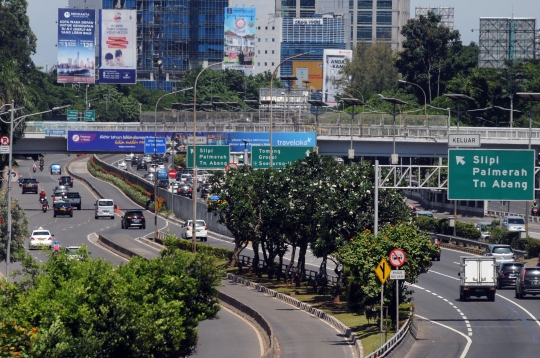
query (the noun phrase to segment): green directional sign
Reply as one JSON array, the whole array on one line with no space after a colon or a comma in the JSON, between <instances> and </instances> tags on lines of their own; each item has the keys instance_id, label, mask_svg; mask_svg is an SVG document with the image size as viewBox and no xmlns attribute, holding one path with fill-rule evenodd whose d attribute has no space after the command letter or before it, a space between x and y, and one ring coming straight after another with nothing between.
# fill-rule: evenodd
<instances>
[{"instance_id":1,"label":"green directional sign","mask_svg":"<svg viewBox=\"0 0 540 358\"><path fill-rule=\"evenodd\" d=\"M278 169L285 168L286 165L298 160L306 157L314 151L314 147L306 146L272 146L273 155L272 162L272 167ZM252 146L252 164L253 168L262 169L270 168L270 146Z\"/></svg>"},{"instance_id":2,"label":"green directional sign","mask_svg":"<svg viewBox=\"0 0 540 358\"><path fill-rule=\"evenodd\" d=\"M535 150L510 150L460 149L449 149L448 158L448 200L519 200L534 200L535 158Z\"/></svg>"},{"instance_id":3,"label":"green directional sign","mask_svg":"<svg viewBox=\"0 0 540 358\"><path fill-rule=\"evenodd\" d=\"M86 110L84 113L84 120L87 121L95 121L95 110Z\"/></svg>"},{"instance_id":4,"label":"green directional sign","mask_svg":"<svg viewBox=\"0 0 540 358\"><path fill-rule=\"evenodd\" d=\"M214 145L201 145L196 147L196 164L197 168L204 169L224 169L230 161L230 148L228 145L224 146ZM193 162L193 146L187 146L187 167L192 168L194 167Z\"/></svg>"},{"instance_id":5,"label":"green directional sign","mask_svg":"<svg viewBox=\"0 0 540 358\"><path fill-rule=\"evenodd\" d=\"M67 120L70 121L78 121L78 116L79 112L76 110L67 110Z\"/></svg>"}]
</instances>

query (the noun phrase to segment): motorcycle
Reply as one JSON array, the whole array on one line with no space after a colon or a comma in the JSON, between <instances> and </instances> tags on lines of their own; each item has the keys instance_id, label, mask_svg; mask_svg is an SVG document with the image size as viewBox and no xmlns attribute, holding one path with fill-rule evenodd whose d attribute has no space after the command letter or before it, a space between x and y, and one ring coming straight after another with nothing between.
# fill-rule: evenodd
<instances>
[{"instance_id":1,"label":"motorcycle","mask_svg":"<svg viewBox=\"0 0 540 358\"><path fill-rule=\"evenodd\" d=\"M42 205L42 209L43 213L46 213L48 209L48 205Z\"/></svg>"},{"instance_id":2,"label":"motorcycle","mask_svg":"<svg viewBox=\"0 0 540 358\"><path fill-rule=\"evenodd\" d=\"M43 163L42 165L41 163L39 169L40 167L40 171L43 171L44 167Z\"/></svg>"},{"instance_id":3,"label":"motorcycle","mask_svg":"<svg viewBox=\"0 0 540 358\"><path fill-rule=\"evenodd\" d=\"M537 207L533 207L531 210L531 215L534 216L539 216L538 209Z\"/></svg>"},{"instance_id":4,"label":"motorcycle","mask_svg":"<svg viewBox=\"0 0 540 358\"><path fill-rule=\"evenodd\" d=\"M36 171L36 167L34 164L33 169L34 174Z\"/></svg>"},{"instance_id":5,"label":"motorcycle","mask_svg":"<svg viewBox=\"0 0 540 358\"><path fill-rule=\"evenodd\" d=\"M40 200L40 202L42 205L45 199L44 197L40 197L39 202Z\"/></svg>"}]
</instances>

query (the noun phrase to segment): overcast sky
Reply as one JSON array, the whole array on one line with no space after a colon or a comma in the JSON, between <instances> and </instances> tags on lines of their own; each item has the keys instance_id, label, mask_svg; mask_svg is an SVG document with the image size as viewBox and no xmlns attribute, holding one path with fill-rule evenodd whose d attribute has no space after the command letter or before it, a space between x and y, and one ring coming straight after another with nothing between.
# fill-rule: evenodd
<instances>
[{"instance_id":1,"label":"overcast sky","mask_svg":"<svg viewBox=\"0 0 540 358\"><path fill-rule=\"evenodd\" d=\"M540 1L535 0L429 0L411 0L411 16L414 17L415 6L454 6L454 28L460 31L463 43L468 45L471 41L478 42L479 17L511 17L533 17L538 19L540 12ZM29 4L28 9L31 27L37 38L37 53L33 57L34 63L38 66L44 67L48 62L49 68L56 62L57 52L56 44L57 40L57 9L67 5L68 0L27 0ZM260 0L273 2L276 0ZM539 29L540 23L535 26Z\"/></svg>"}]
</instances>

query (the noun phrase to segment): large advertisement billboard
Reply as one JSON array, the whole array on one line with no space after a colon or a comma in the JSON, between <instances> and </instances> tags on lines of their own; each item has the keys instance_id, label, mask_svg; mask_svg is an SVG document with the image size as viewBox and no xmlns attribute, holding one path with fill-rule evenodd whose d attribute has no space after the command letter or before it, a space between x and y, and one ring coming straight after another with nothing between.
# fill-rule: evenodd
<instances>
[{"instance_id":1,"label":"large advertisement billboard","mask_svg":"<svg viewBox=\"0 0 540 358\"><path fill-rule=\"evenodd\" d=\"M339 91L335 83L340 77L340 70L345 64L345 59L352 60L352 50L345 50L325 49L323 52L323 101L331 105L335 105L336 101L335 97Z\"/></svg>"},{"instance_id":2,"label":"large advertisement billboard","mask_svg":"<svg viewBox=\"0 0 540 358\"><path fill-rule=\"evenodd\" d=\"M58 34L57 75L57 83L82 83L91 84L95 83L95 10L89 9L58 8Z\"/></svg>"},{"instance_id":3,"label":"large advertisement billboard","mask_svg":"<svg viewBox=\"0 0 540 358\"><path fill-rule=\"evenodd\" d=\"M99 53L100 59L99 82L105 84L136 84L136 66L137 62L136 41L136 10L100 10L100 44Z\"/></svg>"},{"instance_id":4,"label":"large advertisement billboard","mask_svg":"<svg viewBox=\"0 0 540 358\"><path fill-rule=\"evenodd\" d=\"M144 153L145 138L154 138L154 132L132 132L76 131L69 130L68 135L68 151L89 152L125 152ZM270 145L270 132L197 132L197 142L201 142L201 137L205 137L205 145L230 145L230 152L244 152L244 141L248 142L246 148L251 151L251 145ZM316 132L274 132L272 138L273 145L280 146L316 146ZM157 137L167 137L167 150L173 149L178 152L186 152L188 144L193 145L193 132L156 132Z\"/></svg>"},{"instance_id":5,"label":"large advertisement billboard","mask_svg":"<svg viewBox=\"0 0 540 358\"><path fill-rule=\"evenodd\" d=\"M246 75L253 75L255 55L255 36L256 8L241 8L225 7L224 35L224 68L242 72Z\"/></svg>"},{"instance_id":6,"label":"large advertisement billboard","mask_svg":"<svg viewBox=\"0 0 540 358\"><path fill-rule=\"evenodd\" d=\"M293 70L293 74L299 79L293 83L293 88L306 89L306 81L308 81L307 86L308 90L314 89L312 90L322 91L323 77L323 63L320 61L292 61Z\"/></svg>"}]
</instances>

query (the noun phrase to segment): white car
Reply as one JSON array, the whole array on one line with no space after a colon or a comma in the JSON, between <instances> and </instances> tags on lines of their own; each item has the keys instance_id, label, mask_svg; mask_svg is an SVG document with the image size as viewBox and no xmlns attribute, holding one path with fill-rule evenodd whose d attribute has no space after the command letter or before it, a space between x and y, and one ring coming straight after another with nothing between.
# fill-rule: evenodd
<instances>
[{"instance_id":1,"label":"white car","mask_svg":"<svg viewBox=\"0 0 540 358\"><path fill-rule=\"evenodd\" d=\"M119 161L117 165L119 169L122 169L127 170L127 165L126 161Z\"/></svg>"},{"instance_id":2,"label":"white car","mask_svg":"<svg viewBox=\"0 0 540 358\"><path fill-rule=\"evenodd\" d=\"M180 184L179 182L171 182L168 188L168 191L176 194L178 190L178 188Z\"/></svg>"},{"instance_id":3,"label":"white car","mask_svg":"<svg viewBox=\"0 0 540 358\"><path fill-rule=\"evenodd\" d=\"M130 154L126 154L125 156L125 160L127 161L131 161L134 156L134 154L132 153Z\"/></svg>"},{"instance_id":4,"label":"white car","mask_svg":"<svg viewBox=\"0 0 540 358\"><path fill-rule=\"evenodd\" d=\"M30 239L29 245L29 249L40 247L52 248L54 235L51 235L50 231L46 230L41 227L40 226L37 230L33 230Z\"/></svg>"},{"instance_id":5,"label":"white car","mask_svg":"<svg viewBox=\"0 0 540 358\"><path fill-rule=\"evenodd\" d=\"M207 234L208 236L207 226L204 220L196 220L196 238L200 238L202 242L203 241L207 241ZM188 220L183 226L184 230L183 235L184 238L188 239L192 238L192 232L193 224L192 226L193 221L192 220Z\"/></svg>"},{"instance_id":6,"label":"white car","mask_svg":"<svg viewBox=\"0 0 540 358\"><path fill-rule=\"evenodd\" d=\"M147 162L151 162L152 161L152 157L150 155L146 155L143 157L143 161Z\"/></svg>"}]
</instances>

